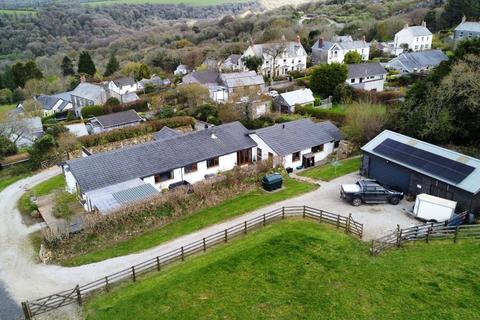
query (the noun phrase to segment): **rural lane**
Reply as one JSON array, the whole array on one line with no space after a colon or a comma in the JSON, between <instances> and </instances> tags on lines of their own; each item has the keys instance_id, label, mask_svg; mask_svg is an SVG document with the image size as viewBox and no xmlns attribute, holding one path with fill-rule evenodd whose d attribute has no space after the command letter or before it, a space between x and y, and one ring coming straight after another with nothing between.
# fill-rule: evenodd
<instances>
[{"instance_id":1,"label":"rural lane","mask_svg":"<svg viewBox=\"0 0 480 320\"><path fill-rule=\"evenodd\" d=\"M344 183L352 183L360 177L354 173L327 183L322 183L320 188L315 191L277 203L226 221L205 228L141 252L106 260L96 263L75 267L65 267L54 265L46 265L37 263L33 257L38 253L34 252L28 238L28 234L38 229L39 225L28 227L23 224L16 203L25 190L61 172L60 168L52 168L36 175L19 181L8 187L0 193L1 222L0 227L0 295L2 283L12 299L18 303L26 299L32 299L44 296L62 290L72 288L77 284L84 284L185 245L209 235L258 216L282 206L306 205L340 214L347 215L351 212L354 220L364 224L364 239L368 240L395 230L397 223L402 227L407 227L417 222L402 212L401 208L412 205L404 201L399 206L383 205L374 206L366 205L357 208L345 203L339 199L339 184Z\"/></svg>"}]
</instances>

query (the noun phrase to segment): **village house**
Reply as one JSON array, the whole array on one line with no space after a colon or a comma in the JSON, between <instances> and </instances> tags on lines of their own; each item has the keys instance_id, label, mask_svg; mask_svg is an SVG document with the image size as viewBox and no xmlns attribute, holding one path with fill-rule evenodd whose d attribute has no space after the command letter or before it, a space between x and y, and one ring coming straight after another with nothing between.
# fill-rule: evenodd
<instances>
[{"instance_id":1,"label":"village house","mask_svg":"<svg viewBox=\"0 0 480 320\"><path fill-rule=\"evenodd\" d=\"M480 22L468 21L467 21L465 16L463 16L462 22L455 28L454 33L454 41L457 42L465 39L469 39L473 38L478 37L480 36Z\"/></svg>"},{"instance_id":2,"label":"village house","mask_svg":"<svg viewBox=\"0 0 480 320\"><path fill-rule=\"evenodd\" d=\"M273 102L274 100L274 105L276 110L283 113L295 113L295 106L314 106L315 99L311 90L307 88L297 90L280 94L274 97Z\"/></svg>"},{"instance_id":3,"label":"village house","mask_svg":"<svg viewBox=\"0 0 480 320\"><path fill-rule=\"evenodd\" d=\"M227 88L219 83L220 74L215 71L210 71L196 71L191 73L184 76L182 80L182 84L197 84L201 85L209 90L210 98L216 102L223 102L227 101L228 97L228 92Z\"/></svg>"},{"instance_id":4,"label":"village house","mask_svg":"<svg viewBox=\"0 0 480 320\"><path fill-rule=\"evenodd\" d=\"M196 183L224 171L230 170L237 166L246 165L252 163L256 145L255 141L248 136L248 131L239 121L214 127L210 127L199 131L175 135L170 131L158 140L68 161L63 166L67 191L78 194L82 203L87 211L98 210L105 213L117 207L115 204L112 209L111 203L118 203L118 192L122 193L123 198L136 194L138 188L151 196L153 187L157 192L177 183Z\"/></svg>"},{"instance_id":5,"label":"village house","mask_svg":"<svg viewBox=\"0 0 480 320\"><path fill-rule=\"evenodd\" d=\"M94 134L115 129L126 127L139 124L145 120L138 115L134 109L125 111L94 117L88 121L90 122L86 126L89 134Z\"/></svg>"},{"instance_id":6,"label":"village house","mask_svg":"<svg viewBox=\"0 0 480 320\"><path fill-rule=\"evenodd\" d=\"M172 82L168 79L163 79L157 75L152 75L150 79L145 79L145 78L141 80L137 83L138 89L140 91L145 91L146 87L150 86L154 88L159 88L165 86L169 86Z\"/></svg>"},{"instance_id":7,"label":"village house","mask_svg":"<svg viewBox=\"0 0 480 320\"><path fill-rule=\"evenodd\" d=\"M387 72L381 64L377 62L378 63L373 63L351 64L348 65L348 74L346 82L347 83L354 88L369 91L376 91L380 92L384 90L384 85Z\"/></svg>"},{"instance_id":8,"label":"village house","mask_svg":"<svg viewBox=\"0 0 480 320\"><path fill-rule=\"evenodd\" d=\"M406 25L403 29L396 33L394 40L394 45L395 55L399 55L405 51L412 51L414 52L426 50L430 50L432 46L432 42L433 36L426 26L424 21L421 26L410 26Z\"/></svg>"},{"instance_id":9,"label":"village house","mask_svg":"<svg viewBox=\"0 0 480 320\"><path fill-rule=\"evenodd\" d=\"M41 95L33 99L41 109L43 113L43 117L49 116L57 113L66 112L73 109L73 105L71 102L70 92L67 92L54 95ZM18 105L21 106L21 104Z\"/></svg>"},{"instance_id":10,"label":"village house","mask_svg":"<svg viewBox=\"0 0 480 320\"><path fill-rule=\"evenodd\" d=\"M448 56L443 53L442 51L437 49L438 50L433 50L417 52L411 52L401 53L398 57L394 58L385 64L385 68L396 70L402 73L415 73L427 71L437 66L442 62L448 60Z\"/></svg>"},{"instance_id":11,"label":"village house","mask_svg":"<svg viewBox=\"0 0 480 320\"><path fill-rule=\"evenodd\" d=\"M472 157L388 130L385 130L360 149L364 152L361 169L362 175L376 180L385 185L389 185L400 191L414 196L424 193L457 202L457 209L461 211L480 212L480 160Z\"/></svg>"},{"instance_id":12,"label":"village house","mask_svg":"<svg viewBox=\"0 0 480 320\"><path fill-rule=\"evenodd\" d=\"M230 56L226 58L222 64L221 63L220 69L222 72L229 71L242 71L242 66L241 68L240 60L243 56L239 54L231 54Z\"/></svg>"},{"instance_id":13,"label":"village house","mask_svg":"<svg viewBox=\"0 0 480 320\"><path fill-rule=\"evenodd\" d=\"M85 82L81 82L73 91L70 92L71 100L76 117L81 117L81 109L86 106L94 105L98 105L100 106L105 104L107 100L107 90L101 85L93 84Z\"/></svg>"},{"instance_id":14,"label":"village house","mask_svg":"<svg viewBox=\"0 0 480 320\"><path fill-rule=\"evenodd\" d=\"M243 54L239 62L243 69L247 70L243 62L247 57L257 57L263 59L263 62L260 68L262 75L269 77L283 77L288 75L292 71L302 71L306 70L307 60L307 54L301 43L299 35L295 42L291 42L283 41L274 43L256 44L250 45Z\"/></svg>"},{"instance_id":15,"label":"village house","mask_svg":"<svg viewBox=\"0 0 480 320\"><path fill-rule=\"evenodd\" d=\"M362 60L367 61L369 58L370 50L370 46L365 40L365 38L361 40L355 40L350 36L338 36L329 41L325 41L323 37L316 41L312 48L312 63L318 64L344 63L345 55L350 52L357 52L362 56Z\"/></svg>"},{"instance_id":16,"label":"village house","mask_svg":"<svg viewBox=\"0 0 480 320\"><path fill-rule=\"evenodd\" d=\"M179 76L183 76L191 72L190 68L187 66L183 64L179 64L174 72L174 75Z\"/></svg>"},{"instance_id":17,"label":"village house","mask_svg":"<svg viewBox=\"0 0 480 320\"><path fill-rule=\"evenodd\" d=\"M283 165L288 171L292 171L296 169L312 167L325 159L338 148L343 136L339 129L329 121L318 123L313 122L311 119L301 119L299 120L277 124L269 127L256 130L250 133L250 137L255 141L257 145L255 157L257 161L266 160L273 161L274 165Z\"/></svg>"},{"instance_id":18,"label":"village house","mask_svg":"<svg viewBox=\"0 0 480 320\"><path fill-rule=\"evenodd\" d=\"M19 107L8 112L5 123L0 123L0 132L4 135L19 148L29 147L33 145L33 142L44 135L43 125L40 117L32 117L26 116L22 107Z\"/></svg>"}]
</instances>

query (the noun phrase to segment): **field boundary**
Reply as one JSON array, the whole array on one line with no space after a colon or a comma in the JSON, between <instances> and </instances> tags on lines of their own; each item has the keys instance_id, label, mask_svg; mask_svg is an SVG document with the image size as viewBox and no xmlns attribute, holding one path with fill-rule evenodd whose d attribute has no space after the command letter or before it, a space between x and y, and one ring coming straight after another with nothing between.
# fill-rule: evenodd
<instances>
[{"instance_id":1,"label":"field boundary","mask_svg":"<svg viewBox=\"0 0 480 320\"><path fill-rule=\"evenodd\" d=\"M178 261L184 261L186 257L205 251L209 248L227 242L232 239L248 233L250 231L265 226L270 223L290 217L300 217L306 219L312 219L321 223L329 224L346 233L363 238L363 225L353 220L351 214L347 217L307 206L290 206L279 208L249 220L208 236L172 251L145 261L81 286L77 285L73 288L34 300L29 300L22 302L22 309L26 320L30 320L35 316L55 310L64 306L77 303L81 305L84 298L99 291L108 291L116 284L128 280L136 282L141 275L154 271L159 272L166 266Z\"/></svg>"},{"instance_id":2,"label":"field boundary","mask_svg":"<svg viewBox=\"0 0 480 320\"><path fill-rule=\"evenodd\" d=\"M452 220L453 224L447 224L443 222L439 223L427 223L402 229L398 225L396 231L392 233L372 241L370 253L375 256L390 248L396 247L400 247L403 243L417 241L424 241L427 243L432 240L446 240L451 239L455 244L458 240L465 239L480 239L480 225L464 225L460 224L466 219L467 213L466 211Z\"/></svg>"}]
</instances>

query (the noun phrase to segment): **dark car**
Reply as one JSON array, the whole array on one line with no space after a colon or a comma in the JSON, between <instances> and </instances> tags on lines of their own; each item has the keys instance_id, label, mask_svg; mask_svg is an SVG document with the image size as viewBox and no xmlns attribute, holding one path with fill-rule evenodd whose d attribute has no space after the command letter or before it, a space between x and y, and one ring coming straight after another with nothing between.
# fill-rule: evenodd
<instances>
[{"instance_id":1,"label":"dark car","mask_svg":"<svg viewBox=\"0 0 480 320\"><path fill-rule=\"evenodd\" d=\"M341 198L351 203L355 206L359 206L363 203L388 203L396 205L403 199L404 193L385 186L383 186L376 181L372 180L362 180L354 184L346 184L341 186L341 193L340 191Z\"/></svg>"},{"instance_id":2,"label":"dark car","mask_svg":"<svg viewBox=\"0 0 480 320\"><path fill-rule=\"evenodd\" d=\"M189 194L194 192L193 187L188 181L183 180L178 182L170 184L167 188L171 191L180 188L185 188Z\"/></svg>"}]
</instances>

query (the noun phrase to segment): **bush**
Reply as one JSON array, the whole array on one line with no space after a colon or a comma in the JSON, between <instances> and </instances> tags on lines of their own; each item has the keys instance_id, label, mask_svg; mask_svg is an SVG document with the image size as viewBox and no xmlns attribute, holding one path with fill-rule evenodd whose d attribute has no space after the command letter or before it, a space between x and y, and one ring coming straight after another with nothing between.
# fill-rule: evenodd
<instances>
[{"instance_id":1,"label":"bush","mask_svg":"<svg viewBox=\"0 0 480 320\"><path fill-rule=\"evenodd\" d=\"M105 114L104 108L100 106L93 105L91 106L86 106L81 109L82 117L84 118L88 118L103 115Z\"/></svg>"},{"instance_id":2,"label":"bush","mask_svg":"<svg viewBox=\"0 0 480 320\"><path fill-rule=\"evenodd\" d=\"M54 204L52 210L52 214L57 218L66 218L68 219L74 213L71 208L71 204L76 202L76 195L65 191L58 191L55 193Z\"/></svg>"},{"instance_id":3,"label":"bush","mask_svg":"<svg viewBox=\"0 0 480 320\"><path fill-rule=\"evenodd\" d=\"M386 107L382 105L363 103L355 103L348 109L343 129L348 139L355 143L357 145L361 145L371 140L384 128L387 118Z\"/></svg>"},{"instance_id":4,"label":"bush","mask_svg":"<svg viewBox=\"0 0 480 320\"><path fill-rule=\"evenodd\" d=\"M333 102L344 104L350 104L354 98L355 94L354 90L350 85L346 83L342 83L337 86L333 94Z\"/></svg>"},{"instance_id":5,"label":"bush","mask_svg":"<svg viewBox=\"0 0 480 320\"><path fill-rule=\"evenodd\" d=\"M334 109L327 109L317 108L309 106L304 107L300 106L295 108L295 113L302 115L314 117L318 119L325 120L330 120L337 124L341 124L345 121L346 113L344 110Z\"/></svg>"},{"instance_id":6,"label":"bush","mask_svg":"<svg viewBox=\"0 0 480 320\"><path fill-rule=\"evenodd\" d=\"M404 95L402 92L394 91L384 91L380 92L360 90L361 89L354 89L354 100L361 102L367 102L373 104L389 104L397 102Z\"/></svg>"},{"instance_id":7,"label":"bush","mask_svg":"<svg viewBox=\"0 0 480 320\"><path fill-rule=\"evenodd\" d=\"M165 126L172 128L184 126L193 126L195 123L195 119L188 116L181 117L175 117L150 121L144 123L139 125L107 131L102 133L81 137L78 139L83 146L88 147L96 146L114 142L137 137L156 132Z\"/></svg>"},{"instance_id":8,"label":"bush","mask_svg":"<svg viewBox=\"0 0 480 320\"><path fill-rule=\"evenodd\" d=\"M105 104L107 106L116 106L120 105L120 101L116 98L114 97L110 97Z\"/></svg>"},{"instance_id":9,"label":"bush","mask_svg":"<svg viewBox=\"0 0 480 320\"><path fill-rule=\"evenodd\" d=\"M17 148L15 144L6 137L2 135L0 135L0 159L1 159L8 156L13 155L17 153Z\"/></svg>"},{"instance_id":10,"label":"bush","mask_svg":"<svg viewBox=\"0 0 480 320\"><path fill-rule=\"evenodd\" d=\"M319 65L315 67L310 78L310 87L312 91L324 97L332 96L336 87L340 84L345 82L347 78L348 70L347 65L343 64L334 63L330 64L325 64Z\"/></svg>"}]
</instances>

